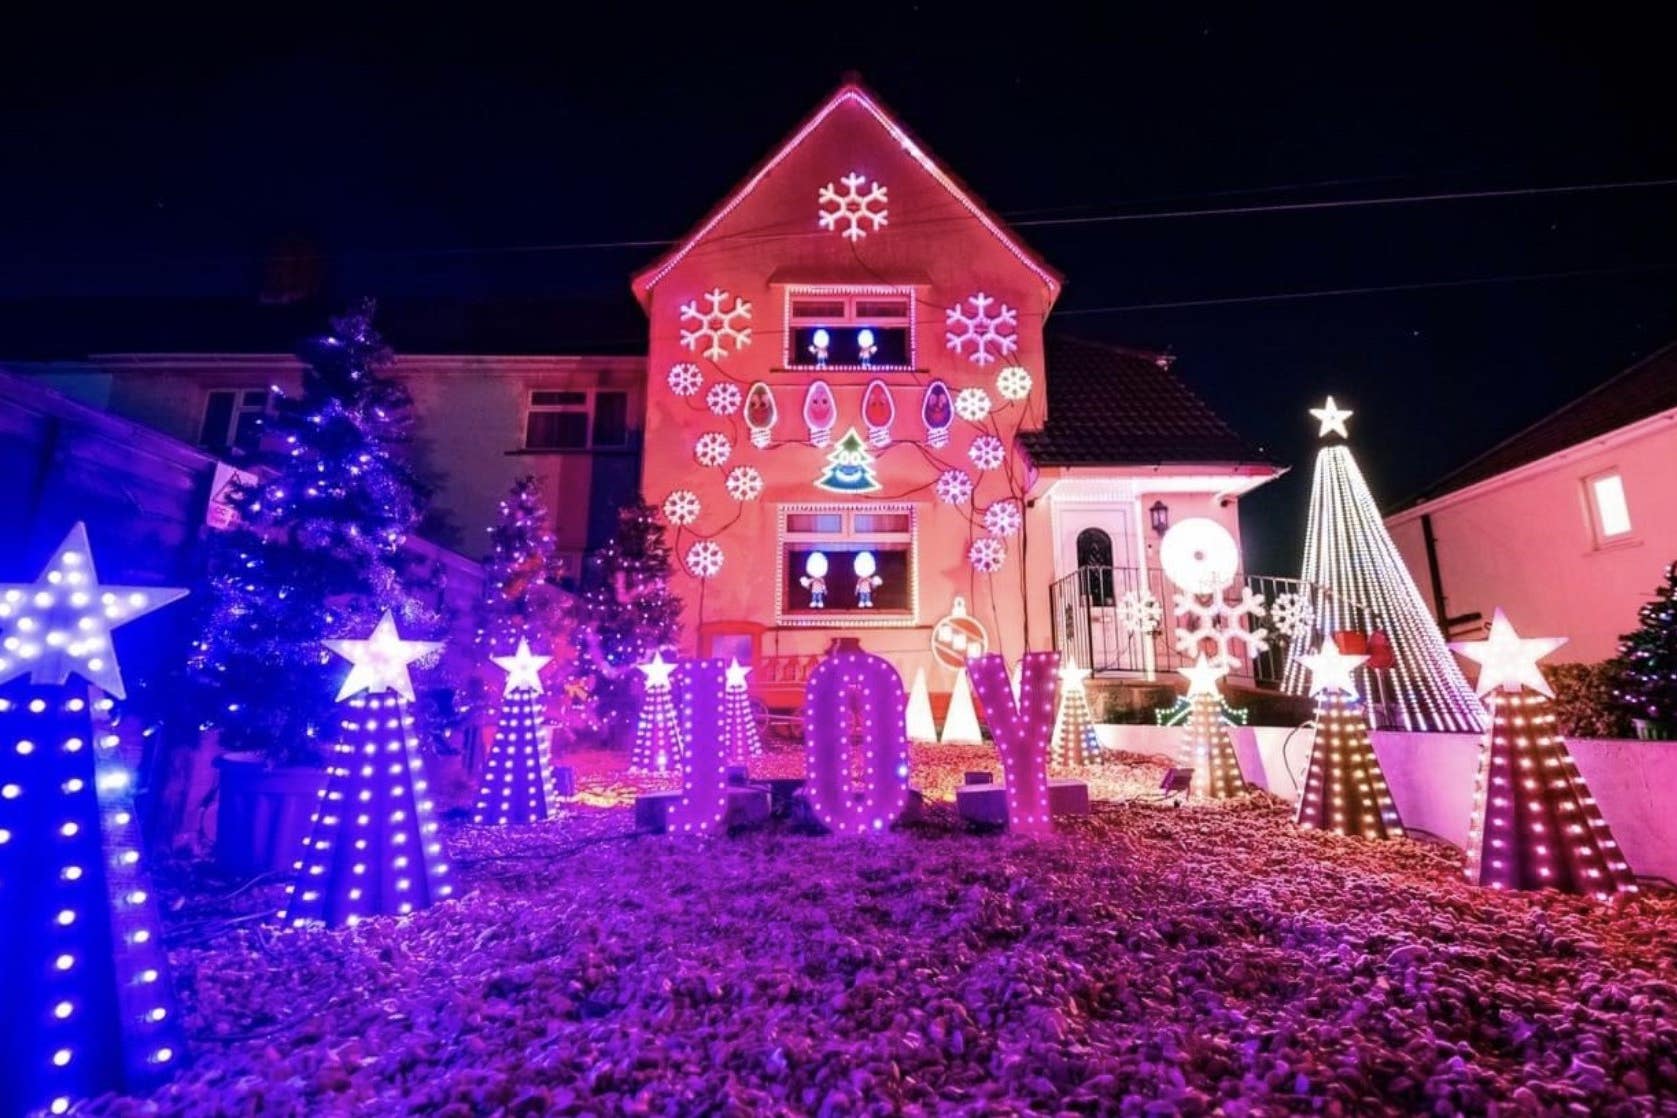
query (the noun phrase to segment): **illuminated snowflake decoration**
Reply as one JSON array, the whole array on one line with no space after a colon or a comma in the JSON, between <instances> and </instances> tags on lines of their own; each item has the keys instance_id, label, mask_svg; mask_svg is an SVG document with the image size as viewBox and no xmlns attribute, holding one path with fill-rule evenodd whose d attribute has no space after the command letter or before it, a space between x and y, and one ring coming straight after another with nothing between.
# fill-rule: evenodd
<instances>
[{"instance_id":1,"label":"illuminated snowflake decoration","mask_svg":"<svg viewBox=\"0 0 1677 1118\"><path fill-rule=\"evenodd\" d=\"M695 460L703 467L717 467L726 463L731 455L731 443L722 432L707 432L700 435L696 441L694 451Z\"/></svg>"},{"instance_id":2,"label":"illuminated snowflake decoration","mask_svg":"<svg viewBox=\"0 0 1677 1118\"><path fill-rule=\"evenodd\" d=\"M974 541L969 550L968 558L971 565L977 572L988 574L996 572L1002 567L1005 556L1005 548L1002 540L991 537L980 537Z\"/></svg>"},{"instance_id":3,"label":"illuminated snowflake decoration","mask_svg":"<svg viewBox=\"0 0 1677 1118\"><path fill-rule=\"evenodd\" d=\"M749 325L739 325L751 318L751 303L737 296L728 304L729 292L718 287L702 296L707 308L700 310L698 299L680 306L680 319L683 325L679 335L681 344L713 361L721 361L732 350L737 351L750 344L752 330Z\"/></svg>"},{"instance_id":4,"label":"illuminated snowflake decoration","mask_svg":"<svg viewBox=\"0 0 1677 1118\"><path fill-rule=\"evenodd\" d=\"M946 311L946 334L947 348L979 365L989 364L1015 351L1018 344L1016 311L981 291ZM988 309L993 304L997 304L997 312L992 315ZM973 309L969 314L966 308L969 303Z\"/></svg>"},{"instance_id":5,"label":"illuminated snowflake decoration","mask_svg":"<svg viewBox=\"0 0 1677 1118\"><path fill-rule=\"evenodd\" d=\"M1207 641L1214 642L1216 651L1207 658L1212 665L1234 671L1243 658L1250 658L1268 649L1268 630L1256 623L1265 616L1264 598L1249 587L1241 586L1239 601L1231 606L1221 592L1202 597L1179 591L1174 595L1174 613L1179 623L1175 631L1176 648L1185 656L1193 657L1202 652ZM1187 624L1180 623L1185 617Z\"/></svg>"},{"instance_id":6,"label":"illuminated snowflake decoration","mask_svg":"<svg viewBox=\"0 0 1677 1118\"><path fill-rule=\"evenodd\" d=\"M1022 511L1018 501L1009 499L993 504L986 510L983 520L986 530L998 537L1010 537L1016 534L1022 526Z\"/></svg>"},{"instance_id":7,"label":"illuminated snowflake decoration","mask_svg":"<svg viewBox=\"0 0 1677 1118\"><path fill-rule=\"evenodd\" d=\"M685 559L687 569L695 577L707 580L716 576L722 568L724 555L721 546L713 540L699 540L688 549Z\"/></svg>"},{"instance_id":8,"label":"illuminated snowflake decoration","mask_svg":"<svg viewBox=\"0 0 1677 1118\"><path fill-rule=\"evenodd\" d=\"M969 387L961 390L956 396L954 406L956 412L961 418L975 423L983 421L990 414L992 403L989 393L980 387Z\"/></svg>"},{"instance_id":9,"label":"illuminated snowflake decoration","mask_svg":"<svg viewBox=\"0 0 1677 1118\"><path fill-rule=\"evenodd\" d=\"M1015 401L1023 399L1031 392L1032 380L1030 373L1021 366L1009 365L1000 370L997 376L997 390L1006 400Z\"/></svg>"},{"instance_id":10,"label":"illuminated snowflake decoration","mask_svg":"<svg viewBox=\"0 0 1677 1118\"><path fill-rule=\"evenodd\" d=\"M730 471L725 480L725 485L730 496L737 501L743 502L759 499L764 487L763 478L758 470L751 466L738 466Z\"/></svg>"},{"instance_id":11,"label":"illuminated snowflake decoration","mask_svg":"<svg viewBox=\"0 0 1677 1118\"><path fill-rule=\"evenodd\" d=\"M1314 609L1307 597L1292 591L1286 591L1275 596L1269 607L1269 619L1278 637L1294 640L1307 636L1312 630L1315 619Z\"/></svg>"},{"instance_id":12,"label":"illuminated snowflake decoration","mask_svg":"<svg viewBox=\"0 0 1677 1118\"><path fill-rule=\"evenodd\" d=\"M843 193L831 182L818 191L818 222L820 228L839 231L842 236L855 242L887 225L887 188L876 182L869 182L863 174L852 172L838 180L844 188ZM860 189L865 182L869 185L866 193ZM864 222L868 224L868 229L861 228Z\"/></svg>"},{"instance_id":13,"label":"illuminated snowflake decoration","mask_svg":"<svg viewBox=\"0 0 1677 1118\"><path fill-rule=\"evenodd\" d=\"M742 393L735 384L724 382L719 382L711 387L706 396L707 405L712 413L719 416L731 415L738 411L742 401Z\"/></svg>"},{"instance_id":14,"label":"illuminated snowflake decoration","mask_svg":"<svg viewBox=\"0 0 1677 1118\"><path fill-rule=\"evenodd\" d=\"M673 365L668 374L667 381L670 388L676 395L686 397L696 394L703 385L703 376L697 364L685 362Z\"/></svg>"},{"instance_id":15,"label":"illuminated snowflake decoration","mask_svg":"<svg viewBox=\"0 0 1677 1118\"><path fill-rule=\"evenodd\" d=\"M967 502L971 497L974 486L972 478L966 471L958 469L948 469L941 473L935 484L935 491L939 499L947 504L958 505Z\"/></svg>"},{"instance_id":16,"label":"illuminated snowflake decoration","mask_svg":"<svg viewBox=\"0 0 1677 1118\"><path fill-rule=\"evenodd\" d=\"M1162 620L1162 605L1149 590L1128 590L1117 603L1116 611L1119 622L1128 630L1145 634L1153 634L1159 631Z\"/></svg>"},{"instance_id":17,"label":"illuminated snowflake decoration","mask_svg":"<svg viewBox=\"0 0 1677 1118\"><path fill-rule=\"evenodd\" d=\"M663 504L662 510L667 522L677 526L685 526L694 523L700 515L701 505L699 498L693 491L683 489L670 492Z\"/></svg>"},{"instance_id":18,"label":"illuminated snowflake decoration","mask_svg":"<svg viewBox=\"0 0 1677 1118\"><path fill-rule=\"evenodd\" d=\"M994 469L1000 466L1005 456L1005 446L999 437L988 434L976 436L969 449L969 456L976 468L982 471Z\"/></svg>"}]
</instances>

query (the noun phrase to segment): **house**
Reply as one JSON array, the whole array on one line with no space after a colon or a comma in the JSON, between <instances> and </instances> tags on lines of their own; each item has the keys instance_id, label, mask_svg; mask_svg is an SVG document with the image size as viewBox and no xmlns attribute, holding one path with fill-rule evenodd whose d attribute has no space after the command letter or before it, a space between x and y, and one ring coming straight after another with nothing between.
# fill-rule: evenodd
<instances>
[{"instance_id":1,"label":"house","mask_svg":"<svg viewBox=\"0 0 1677 1118\"><path fill-rule=\"evenodd\" d=\"M682 239L632 279L649 321L643 496L664 510L685 608L686 645L704 655L753 657L775 679L797 674L837 636L853 636L908 674L928 667L934 691L947 690L962 659L982 647L1016 659L1024 650L1060 647L1086 662L1100 631L1101 669L1149 673L1174 663L1169 638L1126 630L1118 619L1126 598L1170 600L1158 576L1158 537L1172 520L1209 518L1239 541L1238 498L1282 471L1262 450L1245 442L1194 396L1163 357L1044 334L1062 278L954 177L860 84L848 80Z\"/></svg>"},{"instance_id":2,"label":"house","mask_svg":"<svg viewBox=\"0 0 1677 1118\"><path fill-rule=\"evenodd\" d=\"M1478 632L1498 605L1526 632L1568 636L1555 661L1598 662L1616 655L1619 636L1635 628L1638 610L1660 583L1664 569L1677 555L1677 343L1650 355L1587 394L1455 470L1385 520L1417 585L1431 598L1439 623L1451 634Z\"/></svg>"}]
</instances>

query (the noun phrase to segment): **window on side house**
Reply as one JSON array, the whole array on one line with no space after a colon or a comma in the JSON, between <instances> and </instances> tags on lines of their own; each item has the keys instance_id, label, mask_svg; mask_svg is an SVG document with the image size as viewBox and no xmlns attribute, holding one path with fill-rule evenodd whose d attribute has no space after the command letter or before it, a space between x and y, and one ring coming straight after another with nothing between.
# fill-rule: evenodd
<instances>
[{"instance_id":1,"label":"window on side house","mask_svg":"<svg viewBox=\"0 0 1677 1118\"><path fill-rule=\"evenodd\" d=\"M912 623L915 606L915 517L911 506L784 506L780 511L783 618L813 625L830 618L837 624L873 619L881 623ZM865 592L860 584L865 576L874 580ZM816 589L821 589L821 604L816 605ZM871 595L871 606L862 604Z\"/></svg>"},{"instance_id":2,"label":"window on side house","mask_svg":"<svg viewBox=\"0 0 1677 1118\"><path fill-rule=\"evenodd\" d=\"M910 290L880 292L855 292L811 294L789 293L786 365L790 368L820 368L905 370L913 368L914 297Z\"/></svg>"},{"instance_id":3,"label":"window on side house","mask_svg":"<svg viewBox=\"0 0 1677 1118\"><path fill-rule=\"evenodd\" d=\"M207 393L198 442L200 446L218 453L233 449L250 452L256 449L260 440L263 420L268 410L269 394L266 389L214 389Z\"/></svg>"},{"instance_id":4,"label":"window on side house","mask_svg":"<svg viewBox=\"0 0 1677 1118\"><path fill-rule=\"evenodd\" d=\"M1622 477L1617 470L1595 474L1586 480L1593 525L1598 544L1610 542L1629 536L1633 528Z\"/></svg>"},{"instance_id":5,"label":"window on side house","mask_svg":"<svg viewBox=\"0 0 1677 1118\"><path fill-rule=\"evenodd\" d=\"M562 390L539 389L531 391L526 423L525 449L534 450L574 450L623 447L629 442L627 393L614 391Z\"/></svg>"}]
</instances>

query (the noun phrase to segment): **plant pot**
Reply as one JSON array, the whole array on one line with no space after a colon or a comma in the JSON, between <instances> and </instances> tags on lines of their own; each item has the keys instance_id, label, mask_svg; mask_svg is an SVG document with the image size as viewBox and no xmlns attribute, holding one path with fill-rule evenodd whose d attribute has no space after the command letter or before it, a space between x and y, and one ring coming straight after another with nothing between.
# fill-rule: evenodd
<instances>
[{"instance_id":1,"label":"plant pot","mask_svg":"<svg viewBox=\"0 0 1677 1118\"><path fill-rule=\"evenodd\" d=\"M250 876L289 868L298 857L327 778L323 769L300 766L269 768L259 753L228 753L214 762L220 774L215 849L217 864L234 874Z\"/></svg>"},{"instance_id":2,"label":"plant pot","mask_svg":"<svg viewBox=\"0 0 1677 1118\"><path fill-rule=\"evenodd\" d=\"M1638 740L1672 740L1674 727L1669 723L1647 719L1633 718L1632 723Z\"/></svg>"}]
</instances>

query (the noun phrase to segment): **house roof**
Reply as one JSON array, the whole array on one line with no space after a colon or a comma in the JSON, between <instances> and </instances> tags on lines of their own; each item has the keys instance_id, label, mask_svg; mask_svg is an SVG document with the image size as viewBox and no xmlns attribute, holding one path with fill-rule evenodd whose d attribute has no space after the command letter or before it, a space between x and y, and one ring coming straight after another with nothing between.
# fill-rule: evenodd
<instances>
[{"instance_id":1,"label":"house roof","mask_svg":"<svg viewBox=\"0 0 1677 1118\"><path fill-rule=\"evenodd\" d=\"M1557 411L1450 472L1401 506L1405 507L1441 497L1677 407L1677 342L1670 343Z\"/></svg>"},{"instance_id":2,"label":"house roof","mask_svg":"<svg viewBox=\"0 0 1677 1118\"><path fill-rule=\"evenodd\" d=\"M1048 421L1040 431L1022 433L1021 440L1039 466L1080 466L1160 463L1275 465L1274 457L1232 430L1171 370L1169 357L1050 334L1046 338Z\"/></svg>"},{"instance_id":3,"label":"house roof","mask_svg":"<svg viewBox=\"0 0 1677 1118\"><path fill-rule=\"evenodd\" d=\"M660 258L633 278L633 289L644 305L652 288L733 211L749 197L770 173L835 111L846 105L856 105L870 114L892 138L1026 266L1038 276L1053 297L1060 289L1062 277L1031 250L953 174L942 167L858 79L850 75L834 92L700 221L696 228Z\"/></svg>"}]
</instances>

